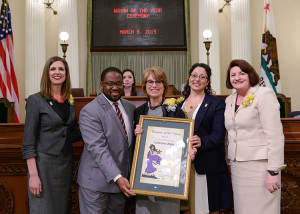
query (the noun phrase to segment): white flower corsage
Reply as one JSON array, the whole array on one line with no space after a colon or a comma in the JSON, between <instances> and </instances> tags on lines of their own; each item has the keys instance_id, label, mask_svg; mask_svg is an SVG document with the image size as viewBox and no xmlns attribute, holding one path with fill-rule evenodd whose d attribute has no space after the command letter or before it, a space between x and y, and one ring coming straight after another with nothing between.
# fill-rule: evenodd
<instances>
[{"instance_id":1,"label":"white flower corsage","mask_svg":"<svg viewBox=\"0 0 300 214\"><path fill-rule=\"evenodd\" d=\"M175 112L177 105L181 103L184 99L184 97L179 97L178 99L174 98L170 98L166 99L166 108L168 112L171 111Z\"/></svg>"}]
</instances>

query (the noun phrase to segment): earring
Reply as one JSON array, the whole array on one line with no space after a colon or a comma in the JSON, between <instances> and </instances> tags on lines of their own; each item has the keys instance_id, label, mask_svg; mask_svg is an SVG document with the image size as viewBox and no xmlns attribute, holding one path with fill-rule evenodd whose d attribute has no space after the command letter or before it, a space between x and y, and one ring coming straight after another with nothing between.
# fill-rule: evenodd
<instances>
[{"instance_id":1,"label":"earring","mask_svg":"<svg viewBox=\"0 0 300 214\"><path fill-rule=\"evenodd\" d=\"M208 86L206 86L206 90L208 90Z\"/></svg>"}]
</instances>

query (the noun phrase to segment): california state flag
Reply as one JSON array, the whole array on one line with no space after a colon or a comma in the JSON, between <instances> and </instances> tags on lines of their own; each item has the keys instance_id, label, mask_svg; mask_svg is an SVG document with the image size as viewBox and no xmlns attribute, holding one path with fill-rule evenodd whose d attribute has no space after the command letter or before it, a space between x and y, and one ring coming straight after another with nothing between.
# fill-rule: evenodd
<instances>
[{"instance_id":1,"label":"california state flag","mask_svg":"<svg viewBox=\"0 0 300 214\"><path fill-rule=\"evenodd\" d=\"M281 87L279 69L277 50L276 41L275 29L274 22L272 6L271 0L264 0L264 19L262 39L261 57L260 86L268 87L273 89L275 93L281 93Z\"/></svg>"}]
</instances>

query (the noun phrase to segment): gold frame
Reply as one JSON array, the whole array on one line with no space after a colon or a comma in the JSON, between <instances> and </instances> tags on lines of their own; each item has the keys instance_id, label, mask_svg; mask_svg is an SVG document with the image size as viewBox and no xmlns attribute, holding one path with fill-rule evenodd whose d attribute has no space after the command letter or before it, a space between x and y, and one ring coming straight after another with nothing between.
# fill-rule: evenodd
<instances>
[{"instance_id":1,"label":"gold frame","mask_svg":"<svg viewBox=\"0 0 300 214\"><path fill-rule=\"evenodd\" d=\"M135 188L135 180L137 168L138 161L144 161L138 159L139 152L144 152L145 148L143 151L140 151L141 139L142 134L147 136L147 131L144 130L144 132L137 136L134 154L131 173L130 180L130 184L134 193L142 195L162 197L179 199L184 200L188 200L189 183L190 177L191 161L190 157L187 153L188 149L192 148L191 144L190 142L186 143L188 146L185 152L186 158L180 161L186 161L185 170L185 177L184 187L178 188L178 192L183 190L183 194L163 192L157 191L144 190ZM170 122L171 125L173 122L186 124L183 128L186 134L186 128L188 128L187 132L189 139L194 133L194 122L193 120L178 118L160 117L156 117L141 115L139 124L142 128L145 120L159 121ZM167 189L168 187L163 185L163 187ZM186 139L186 135L184 135L184 139ZM143 185L142 182L138 184ZM153 183L149 185L154 185ZM175 189L175 187L170 187Z\"/></svg>"}]
</instances>

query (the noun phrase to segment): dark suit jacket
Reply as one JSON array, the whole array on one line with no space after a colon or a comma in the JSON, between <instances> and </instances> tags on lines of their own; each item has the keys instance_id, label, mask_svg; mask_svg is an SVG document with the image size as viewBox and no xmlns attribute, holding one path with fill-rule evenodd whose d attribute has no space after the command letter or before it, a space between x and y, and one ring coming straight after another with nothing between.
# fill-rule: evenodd
<instances>
[{"instance_id":1,"label":"dark suit jacket","mask_svg":"<svg viewBox=\"0 0 300 214\"><path fill-rule=\"evenodd\" d=\"M195 120L194 130L194 134L199 136L201 140L201 147L197 149L197 153L194 161L195 169L198 174L206 174L219 172L227 169L224 152L223 145L223 141L225 133L224 119L225 103L223 99L216 97L212 95L206 94L204 99L197 113Z\"/></svg>"},{"instance_id":2,"label":"dark suit jacket","mask_svg":"<svg viewBox=\"0 0 300 214\"><path fill-rule=\"evenodd\" d=\"M78 127L76 114L74 105L70 105L70 115L66 124L61 118L52 108L46 98L42 97L40 93L36 93L28 97L26 105L26 115L24 133L22 152L23 152L23 159L28 159L28 158L37 156L37 151L53 155L59 155L62 151L66 154L70 154L72 151L72 139L73 141L72 132Z\"/></svg>"},{"instance_id":3,"label":"dark suit jacket","mask_svg":"<svg viewBox=\"0 0 300 214\"><path fill-rule=\"evenodd\" d=\"M93 191L97 191L111 193L118 193L120 190L117 184L112 180L119 174L128 179L131 166L130 160L133 154L133 146L132 142L133 132L133 115L135 108L134 104L122 98L120 100L127 114L131 127L127 131L129 139L126 136L120 121L115 111L102 93L99 96L85 106L80 113L80 128L84 142L84 149L81 157L78 175L78 184L83 187Z\"/></svg>"},{"instance_id":4,"label":"dark suit jacket","mask_svg":"<svg viewBox=\"0 0 300 214\"><path fill-rule=\"evenodd\" d=\"M179 105L177 106L175 111L167 111L165 103L163 106L162 104L163 117L183 118L185 118L185 114L184 113ZM134 113L134 126L135 128L138 123L139 125L139 121L140 115L147 115L148 113L149 108L148 106L148 102L145 103L137 108L136 109ZM134 138L134 145L135 147L136 138Z\"/></svg>"},{"instance_id":5,"label":"dark suit jacket","mask_svg":"<svg viewBox=\"0 0 300 214\"><path fill-rule=\"evenodd\" d=\"M175 111L167 111L165 103L163 106L162 104L163 117L183 118L185 118L185 114L184 113L181 109L181 107L177 106ZM135 121L135 125L139 123L139 119L140 115L147 115L148 113L149 108L148 106L148 102L145 103L137 108L135 111L134 116Z\"/></svg>"}]
</instances>

